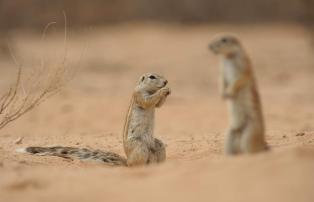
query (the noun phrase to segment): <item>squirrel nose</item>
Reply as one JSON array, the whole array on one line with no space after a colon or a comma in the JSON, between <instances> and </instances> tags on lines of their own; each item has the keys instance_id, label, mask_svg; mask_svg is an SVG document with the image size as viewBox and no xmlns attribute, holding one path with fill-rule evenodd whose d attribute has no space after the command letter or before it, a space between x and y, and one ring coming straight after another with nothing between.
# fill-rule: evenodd
<instances>
[{"instance_id":1,"label":"squirrel nose","mask_svg":"<svg viewBox=\"0 0 314 202\"><path fill-rule=\"evenodd\" d=\"M168 82L166 79L164 82L164 84L165 86Z\"/></svg>"}]
</instances>

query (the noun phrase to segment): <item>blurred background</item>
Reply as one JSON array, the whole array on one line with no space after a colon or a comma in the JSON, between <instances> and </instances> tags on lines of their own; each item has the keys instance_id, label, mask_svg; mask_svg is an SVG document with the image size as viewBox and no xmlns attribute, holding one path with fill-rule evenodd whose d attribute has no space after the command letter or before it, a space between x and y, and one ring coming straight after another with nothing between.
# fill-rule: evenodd
<instances>
[{"instance_id":1,"label":"blurred background","mask_svg":"<svg viewBox=\"0 0 314 202\"><path fill-rule=\"evenodd\" d=\"M79 0L57 0L53 1L45 0L31 0L27 1L19 0L0 0L0 54L7 54L6 44L5 40L11 31L25 29L35 31L42 31L43 27L49 22L54 21L62 21L63 17L60 12L65 11L67 15L69 27L88 28L120 23L139 22L157 22L161 23L202 24L237 24L294 23L303 25L306 30L313 32L314 22L314 0L288 0L284 1L278 0L237 0L233 1L223 0L160 0L156 1L152 0L93 0L89 1Z\"/></svg>"},{"instance_id":2,"label":"blurred background","mask_svg":"<svg viewBox=\"0 0 314 202\"><path fill-rule=\"evenodd\" d=\"M237 0L233 1L223 0L160 0L156 1L152 0L93 0L89 1L79 0L57 0L53 1L45 0L28 0L30 1L17 0L13 1L9 0L1 0L0 3L0 28L4 30L20 28L41 27L51 20L56 18L56 14L63 10L67 13L72 26L81 26L102 25L110 23L134 21L150 21L169 22L192 23L251 23L284 22L309 22L313 20L313 0L288 0L284 1L278 0Z\"/></svg>"}]
</instances>

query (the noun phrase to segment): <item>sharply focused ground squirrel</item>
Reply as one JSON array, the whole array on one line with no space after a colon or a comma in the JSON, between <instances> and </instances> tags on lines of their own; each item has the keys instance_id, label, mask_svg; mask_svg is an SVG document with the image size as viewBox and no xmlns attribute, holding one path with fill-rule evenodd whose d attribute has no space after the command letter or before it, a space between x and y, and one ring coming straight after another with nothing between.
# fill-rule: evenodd
<instances>
[{"instance_id":1,"label":"sharply focused ground squirrel","mask_svg":"<svg viewBox=\"0 0 314 202\"><path fill-rule=\"evenodd\" d=\"M131 103L126 117L123 134L123 144L127 159L126 159L115 153L96 150L91 150L83 148L63 147L59 146L53 147L29 147L17 150L21 152L27 152L32 154L57 156L65 158L77 158L83 160L94 160L106 163L110 165L126 165L130 166L139 165L143 165L162 162L166 160L166 153L164 144L158 139L153 137L154 125L155 107L161 107L170 93L170 90L167 86L167 80L158 74L148 73L141 76L132 96Z\"/></svg>"},{"instance_id":2,"label":"sharply focused ground squirrel","mask_svg":"<svg viewBox=\"0 0 314 202\"><path fill-rule=\"evenodd\" d=\"M209 46L211 51L222 56L221 81L221 93L222 97L228 100L230 123L226 136L225 152L228 154L253 153L267 149L267 145L264 139L264 124L260 100L250 60L242 46L237 38L233 36L222 36L212 41Z\"/></svg>"},{"instance_id":3,"label":"sharply focused ground squirrel","mask_svg":"<svg viewBox=\"0 0 314 202\"><path fill-rule=\"evenodd\" d=\"M153 134L154 128L154 119L155 107L161 107L167 97L170 93L170 89L166 86L168 81L159 75L147 73L143 75L140 79L133 95L126 119L123 134L123 140L124 148L127 158L127 164L132 165L161 162L165 160L166 156L165 145L158 139L154 138Z\"/></svg>"}]
</instances>

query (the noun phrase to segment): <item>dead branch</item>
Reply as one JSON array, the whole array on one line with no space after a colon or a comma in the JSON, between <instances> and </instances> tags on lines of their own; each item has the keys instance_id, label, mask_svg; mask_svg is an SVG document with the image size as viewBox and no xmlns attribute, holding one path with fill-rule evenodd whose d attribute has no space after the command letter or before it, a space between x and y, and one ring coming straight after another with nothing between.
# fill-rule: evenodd
<instances>
[{"instance_id":1,"label":"dead branch","mask_svg":"<svg viewBox=\"0 0 314 202\"><path fill-rule=\"evenodd\" d=\"M12 52L10 53L12 58L17 66L18 66L18 70L15 82L0 98L0 129L1 129L22 116L33 109L52 96L59 92L69 79L69 73L70 71L66 63L67 49L66 45L67 39L67 31L66 16L64 12L65 29L64 46L65 51L61 63L56 65L53 67L46 67L43 58L41 59L40 63L40 69L35 69L26 81L26 84L22 78L24 76L24 72L22 72L22 65L20 65ZM55 24L55 21L47 24L42 34L42 40L44 40L47 31L50 25Z\"/></svg>"}]
</instances>

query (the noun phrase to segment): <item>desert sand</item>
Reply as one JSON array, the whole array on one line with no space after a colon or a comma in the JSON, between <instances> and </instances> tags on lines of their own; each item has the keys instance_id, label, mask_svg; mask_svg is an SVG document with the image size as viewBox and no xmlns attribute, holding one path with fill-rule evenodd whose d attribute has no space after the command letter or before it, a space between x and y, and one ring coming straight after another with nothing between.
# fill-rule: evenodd
<instances>
[{"instance_id":1,"label":"desert sand","mask_svg":"<svg viewBox=\"0 0 314 202\"><path fill-rule=\"evenodd\" d=\"M0 202L68 201L122 201L156 201L160 202L173 201L193 201L286 202L314 202L314 81L314 68L313 51L309 44L310 36L301 26L289 25L232 26L228 25L221 26L207 25L197 26L127 24L82 30L69 29L68 44L68 63L78 69L75 77L61 92L45 102L42 105L0 131ZM82 147L112 151L124 155L122 147L122 131L124 119L132 91L138 78L142 73L151 71L161 74L168 78L172 93L165 105L156 112L155 136L163 140L167 145L167 161L160 165L136 168L112 167L97 163L74 161L56 157L38 156L16 153L15 149L28 146L47 146L56 145ZM241 38L253 62L262 100L266 125L266 139L271 148L270 152L251 155L228 157L223 154L224 132L228 124L226 104L218 95L218 58L207 50L208 43L214 35L221 32L234 32ZM51 31L43 42L39 36L29 32L13 33L14 49L18 58L26 67L38 65L42 54L48 64L53 64L62 54L63 43L62 34ZM11 59L2 59L0 63L1 81L0 89L2 93L14 79L16 68ZM14 142L20 137L25 137L20 145Z\"/></svg>"}]
</instances>

